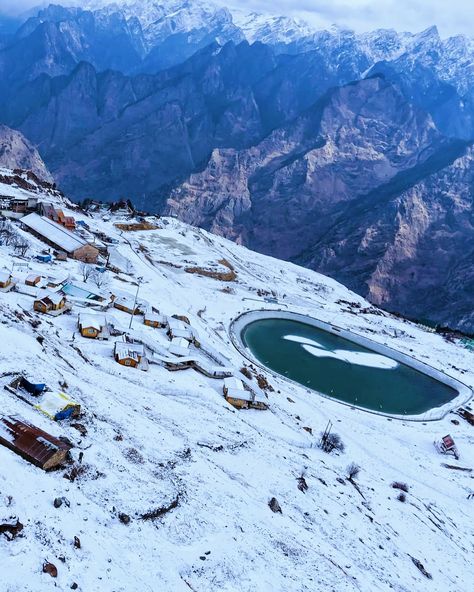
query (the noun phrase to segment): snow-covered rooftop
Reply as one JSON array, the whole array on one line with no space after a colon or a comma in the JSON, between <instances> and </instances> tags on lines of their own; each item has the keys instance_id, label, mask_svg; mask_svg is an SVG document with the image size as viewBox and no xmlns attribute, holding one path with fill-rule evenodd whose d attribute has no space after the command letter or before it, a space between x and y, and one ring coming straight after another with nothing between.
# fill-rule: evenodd
<instances>
[{"instance_id":1,"label":"snow-covered rooftop","mask_svg":"<svg viewBox=\"0 0 474 592\"><path fill-rule=\"evenodd\" d=\"M81 247L85 246L88 243L77 234L69 230L49 219L41 216L35 213L32 213L20 219L22 223L45 238L58 247L68 253L72 253Z\"/></svg>"},{"instance_id":2,"label":"snow-covered rooftop","mask_svg":"<svg viewBox=\"0 0 474 592\"><path fill-rule=\"evenodd\" d=\"M79 325L81 328L93 328L100 331L106 326L106 318L104 315L88 313L80 313L78 319Z\"/></svg>"}]
</instances>

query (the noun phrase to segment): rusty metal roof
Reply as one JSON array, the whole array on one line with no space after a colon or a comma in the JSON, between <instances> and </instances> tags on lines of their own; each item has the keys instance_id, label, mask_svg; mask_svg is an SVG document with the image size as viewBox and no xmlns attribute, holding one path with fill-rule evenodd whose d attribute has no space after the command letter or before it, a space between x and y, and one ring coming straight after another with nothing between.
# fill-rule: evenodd
<instances>
[{"instance_id":1,"label":"rusty metal roof","mask_svg":"<svg viewBox=\"0 0 474 592\"><path fill-rule=\"evenodd\" d=\"M58 461L65 458L67 452L71 449L70 445L36 427L13 416L0 416L0 443L11 449L29 461L43 468L56 464L52 458L57 457Z\"/></svg>"}]
</instances>

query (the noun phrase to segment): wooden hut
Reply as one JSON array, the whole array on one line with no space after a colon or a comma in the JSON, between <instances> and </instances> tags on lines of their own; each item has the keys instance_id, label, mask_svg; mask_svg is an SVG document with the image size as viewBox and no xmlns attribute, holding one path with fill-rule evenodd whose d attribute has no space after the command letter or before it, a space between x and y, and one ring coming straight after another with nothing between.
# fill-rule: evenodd
<instances>
[{"instance_id":1,"label":"wooden hut","mask_svg":"<svg viewBox=\"0 0 474 592\"><path fill-rule=\"evenodd\" d=\"M172 317L173 318L168 319L168 331L167 333L170 339L179 338L185 339L191 343L194 339L194 334L193 330L191 326L180 320L178 320Z\"/></svg>"},{"instance_id":2,"label":"wooden hut","mask_svg":"<svg viewBox=\"0 0 474 592\"><path fill-rule=\"evenodd\" d=\"M0 416L0 443L16 453L29 462L45 470L55 469L65 461L72 446L36 427L13 416Z\"/></svg>"},{"instance_id":3,"label":"wooden hut","mask_svg":"<svg viewBox=\"0 0 474 592\"><path fill-rule=\"evenodd\" d=\"M37 274L33 273L29 274L25 280L25 284L28 286L37 286L41 281L41 276Z\"/></svg>"},{"instance_id":4,"label":"wooden hut","mask_svg":"<svg viewBox=\"0 0 474 592\"><path fill-rule=\"evenodd\" d=\"M187 316L183 315L179 315L175 314L176 315L172 315L172 319L173 318L186 324L186 325L190 325L191 324L189 319Z\"/></svg>"},{"instance_id":5,"label":"wooden hut","mask_svg":"<svg viewBox=\"0 0 474 592\"><path fill-rule=\"evenodd\" d=\"M123 297L119 297L114 300L113 305L117 309L127 313L135 315L140 314L140 310L138 305L130 298Z\"/></svg>"},{"instance_id":6,"label":"wooden hut","mask_svg":"<svg viewBox=\"0 0 474 592\"><path fill-rule=\"evenodd\" d=\"M62 210L58 209L57 211L56 209L57 218L57 222L66 228L70 230L75 230L76 226L75 220L74 217L70 216L66 216Z\"/></svg>"},{"instance_id":7,"label":"wooden hut","mask_svg":"<svg viewBox=\"0 0 474 592\"><path fill-rule=\"evenodd\" d=\"M253 398L252 394L244 388L243 381L234 377L230 377L225 379L224 380L223 392L225 398L230 404L239 409L245 409L249 408Z\"/></svg>"},{"instance_id":8,"label":"wooden hut","mask_svg":"<svg viewBox=\"0 0 474 592\"><path fill-rule=\"evenodd\" d=\"M230 404L239 409L250 409L248 408L263 410L268 409L268 404L263 396L246 389L242 380L234 377L229 377L224 380L223 392L226 399Z\"/></svg>"},{"instance_id":9,"label":"wooden hut","mask_svg":"<svg viewBox=\"0 0 474 592\"><path fill-rule=\"evenodd\" d=\"M144 324L156 328L164 328L167 324L167 320L166 316L160 314L147 311L144 316Z\"/></svg>"},{"instance_id":10,"label":"wooden hut","mask_svg":"<svg viewBox=\"0 0 474 592\"><path fill-rule=\"evenodd\" d=\"M114 358L120 365L137 368L141 365L143 367L146 361L145 352L145 347L141 344L135 344L124 342L116 342L114 349Z\"/></svg>"},{"instance_id":11,"label":"wooden hut","mask_svg":"<svg viewBox=\"0 0 474 592\"><path fill-rule=\"evenodd\" d=\"M83 337L94 339L108 339L109 335L106 317L104 315L85 313L81 313L78 317L78 325L80 332Z\"/></svg>"},{"instance_id":12,"label":"wooden hut","mask_svg":"<svg viewBox=\"0 0 474 592\"><path fill-rule=\"evenodd\" d=\"M68 310L66 296L60 291L58 292L51 292L38 296L34 302L34 309L35 311L56 316Z\"/></svg>"},{"instance_id":13,"label":"wooden hut","mask_svg":"<svg viewBox=\"0 0 474 592\"><path fill-rule=\"evenodd\" d=\"M7 291L13 287L12 281L13 279L11 274L7 271L8 272L2 271L0 271L0 289L3 291Z\"/></svg>"}]
</instances>

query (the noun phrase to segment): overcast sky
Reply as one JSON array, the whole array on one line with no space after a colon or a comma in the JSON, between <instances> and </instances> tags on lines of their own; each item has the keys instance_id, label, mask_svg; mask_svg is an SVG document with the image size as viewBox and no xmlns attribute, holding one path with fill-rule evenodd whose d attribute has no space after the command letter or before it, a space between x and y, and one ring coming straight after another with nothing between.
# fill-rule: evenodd
<instances>
[{"instance_id":1,"label":"overcast sky","mask_svg":"<svg viewBox=\"0 0 474 592\"><path fill-rule=\"evenodd\" d=\"M270 10L275 13L302 17L321 27L326 27L335 24L363 31L381 27L393 28L415 32L434 24L438 26L442 36L446 36L461 33L474 37L474 0L270 0L213 0L220 4L232 5L244 9L266 12ZM17 12L37 5L39 0L0 0L0 10ZM71 3L81 6L81 0L63 0L63 3ZM62 0L55 0L59 5Z\"/></svg>"}]
</instances>

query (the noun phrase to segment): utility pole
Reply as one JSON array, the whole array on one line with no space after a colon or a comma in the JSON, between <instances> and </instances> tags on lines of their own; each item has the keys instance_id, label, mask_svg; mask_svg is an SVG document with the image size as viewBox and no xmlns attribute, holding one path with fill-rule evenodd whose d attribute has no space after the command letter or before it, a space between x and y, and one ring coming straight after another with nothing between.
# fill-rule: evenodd
<instances>
[{"instance_id":1,"label":"utility pole","mask_svg":"<svg viewBox=\"0 0 474 592\"><path fill-rule=\"evenodd\" d=\"M137 302L140 285L143 279L141 276L137 278L137 289L136 291L134 303L131 316L129 325L129 329L131 329Z\"/></svg>"}]
</instances>

